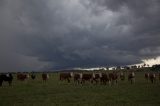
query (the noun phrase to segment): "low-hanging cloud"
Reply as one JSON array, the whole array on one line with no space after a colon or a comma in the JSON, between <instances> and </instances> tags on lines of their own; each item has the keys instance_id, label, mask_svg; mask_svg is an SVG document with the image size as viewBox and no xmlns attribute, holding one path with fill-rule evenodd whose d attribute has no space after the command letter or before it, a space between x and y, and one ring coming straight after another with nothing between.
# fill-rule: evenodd
<instances>
[{"instance_id":1,"label":"low-hanging cloud","mask_svg":"<svg viewBox=\"0 0 160 106\"><path fill-rule=\"evenodd\" d=\"M138 63L142 62L142 59L156 57L160 55L160 19L160 2L157 0L136 0L132 1L126 0L84 0L86 1L78 0L46 0L48 1L40 0L29 0L25 1L19 0L1 0L0 3L0 48L1 52L0 57L0 71L18 71L45 70L52 69L54 70L59 69L79 67L87 67L108 66L125 65Z\"/></svg>"}]
</instances>

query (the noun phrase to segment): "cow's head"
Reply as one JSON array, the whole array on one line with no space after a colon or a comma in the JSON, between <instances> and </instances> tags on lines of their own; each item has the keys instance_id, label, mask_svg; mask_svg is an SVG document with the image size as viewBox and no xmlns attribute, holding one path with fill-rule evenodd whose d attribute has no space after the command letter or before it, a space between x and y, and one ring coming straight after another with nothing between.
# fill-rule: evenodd
<instances>
[{"instance_id":1,"label":"cow's head","mask_svg":"<svg viewBox=\"0 0 160 106\"><path fill-rule=\"evenodd\" d=\"M101 79L102 76L102 73L100 71L99 75Z\"/></svg>"},{"instance_id":2,"label":"cow's head","mask_svg":"<svg viewBox=\"0 0 160 106\"><path fill-rule=\"evenodd\" d=\"M80 74L80 79L84 78L83 77L83 74L82 73L78 73Z\"/></svg>"},{"instance_id":3,"label":"cow's head","mask_svg":"<svg viewBox=\"0 0 160 106\"><path fill-rule=\"evenodd\" d=\"M72 72L70 72L70 76L73 77L74 75L74 73Z\"/></svg>"},{"instance_id":4,"label":"cow's head","mask_svg":"<svg viewBox=\"0 0 160 106\"><path fill-rule=\"evenodd\" d=\"M94 79L95 77L95 73L93 71L92 76Z\"/></svg>"}]
</instances>

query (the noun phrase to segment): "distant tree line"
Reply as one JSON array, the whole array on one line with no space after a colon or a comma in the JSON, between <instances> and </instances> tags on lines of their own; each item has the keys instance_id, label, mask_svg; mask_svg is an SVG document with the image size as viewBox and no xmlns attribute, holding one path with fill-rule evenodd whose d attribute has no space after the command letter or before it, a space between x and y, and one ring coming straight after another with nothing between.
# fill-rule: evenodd
<instances>
[{"instance_id":1,"label":"distant tree line","mask_svg":"<svg viewBox=\"0 0 160 106\"><path fill-rule=\"evenodd\" d=\"M155 64L157 65L153 65L151 69L153 71L160 71L160 64Z\"/></svg>"}]
</instances>

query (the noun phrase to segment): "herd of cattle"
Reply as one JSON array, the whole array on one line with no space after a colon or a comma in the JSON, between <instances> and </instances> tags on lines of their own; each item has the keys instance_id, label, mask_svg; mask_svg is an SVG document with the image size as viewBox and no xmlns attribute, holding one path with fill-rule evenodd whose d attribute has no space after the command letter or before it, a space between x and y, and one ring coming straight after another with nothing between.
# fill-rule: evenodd
<instances>
[{"instance_id":1,"label":"herd of cattle","mask_svg":"<svg viewBox=\"0 0 160 106\"><path fill-rule=\"evenodd\" d=\"M9 83L10 86L12 84L13 76L11 73L6 73L8 74L0 74L0 86L2 86L2 84L5 80L6 81ZM36 77L36 76L33 72L31 75L28 73L17 73L17 80L22 81L24 81L30 78L30 76L33 81ZM49 74L47 73L42 73L42 80L46 82L47 80L48 78L49 80Z\"/></svg>"},{"instance_id":2,"label":"herd of cattle","mask_svg":"<svg viewBox=\"0 0 160 106\"><path fill-rule=\"evenodd\" d=\"M65 72L59 73L59 80L62 81L67 81L68 83L72 81L73 79L74 83L81 84L85 84L83 83L88 82L98 84L116 84L118 81L119 78L122 82L123 81L126 79L126 74L123 72L118 72L114 71L110 73L95 72L89 73L85 73L69 72ZM30 78L33 80L36 79L36 75L34 73L28 74L30 73L17 73L17 80L22 81L24 81ZM150 83L155 83L158 76L159 81L160 79L160 73L158 74L156 74L152 72L146 72L144 76L146 80L152 82ZM9 83L10 86L12 84L13 76L11 73L6 73L8 74L0 74L0 86L2 86L2 84L5 80L6 81ZM128 82L129 80L131 84L135 83L135 79L136 77L135 72L131 71L132 72L129 72L127 76L128 76ZM42 73L42 75L41 76L43 81L46 82L49 78L49 74L47 73Z\"/></svg>"},{"instance_id":3,"label":"herd of cattle","mask_svg":"<svg viewBox=\"0 0 160 106\"><path fill-rule=\"evenodd\" d=\"M118 79L121 79L119 80L124 81L126 78L126 76L124 72L119 72L121 73L114 71L111 73L100 73L102 72L97 73L93 72L94 73L72 73L74 72L66 73L60 73L60 79L61 81L65 80L69 82L70 82L72 78L74 82L78 84L83 84L87 81L92 83L99 84L97 83L104 84L114 84L118 83ZM151 83L155 83L157 78L155 77L158 77L160 81L160 73L158 74L146 72L144 76L147 81L149 81L150 79ZM131 84L135 83L135 77L136 79L135 72L131 71L132 72L129 72L128 76L128 80Z\"/></svg>"}]
</instances>

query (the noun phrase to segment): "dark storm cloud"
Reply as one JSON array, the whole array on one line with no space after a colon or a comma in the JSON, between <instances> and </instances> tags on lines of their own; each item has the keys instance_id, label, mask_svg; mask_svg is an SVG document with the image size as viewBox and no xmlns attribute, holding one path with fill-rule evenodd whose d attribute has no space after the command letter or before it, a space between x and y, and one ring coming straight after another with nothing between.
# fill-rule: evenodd
<instances>
[{"instance_id":1,"label":"dark storm cloud","mask_svg":"<svg viewBox=\"0 0 160 106\"><path fill-rule=\"evenodd\" d=\"M158 14L160 11L160 2L157 0L150 0L146 1L144 0L140 1L136 0L132 1L128 0L100 0L98 1L94 0L93 4L94 3L96 3L98 5L105 7L105 8L117 13L117 14L121 14L116 21L116 25L117 27L121 27L122 25L122 29L123 31L123 27L127 26L129 31L127 33L123 33L127 35L126 41L120 38L118 42L122 43L120 45L118 44L120 43L116 43L114 44L120 46L123 48L125 48L133 52L135 51L137 54L135 55L138 55L140 53L134 50L138 50L146 48L155 48L160 46L159 40L160 36L160 29L159 31L160 24L159 26L160 20L160 15ZM125 44L129 44L128 46ZM122 42L127 42L125 43Z\"/></svg>"},{"instance_id":2,"label":"dark storm cloud","mask_svg":"<svg viewBox=\"0 0 160 106\"><path fill-rule=\"evenodd\" d=\"M136 0L132 1L126 0L84 0L86 1L78 0L50 0L46 1L42 0L29 0L25 1L19 0L2 0L0 3L0 23L1 21L0 30L0 47L1 51L0 58L0 70L23 70L58 69L80 67L112 66L140 63L142 59L147 58L155 57L160 55L160 19L160 2L157 0Z\"/></svg>"}]
</instances>

